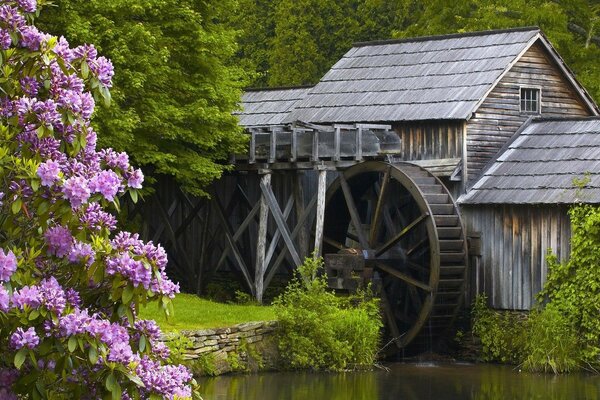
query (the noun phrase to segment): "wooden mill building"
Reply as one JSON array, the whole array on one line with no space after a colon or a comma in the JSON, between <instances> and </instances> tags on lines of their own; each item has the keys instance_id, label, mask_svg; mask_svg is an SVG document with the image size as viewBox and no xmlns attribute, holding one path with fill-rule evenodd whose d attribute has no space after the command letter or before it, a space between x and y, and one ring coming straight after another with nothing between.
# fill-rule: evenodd
<instances>
[{"instance_id":1,"label":"wooden mill building","mask_svg":"<svg viewBox=\"0 0 600 400\"><path fill-rule=\"evenodd\" d=\"M169 232L170 252L175 263L192 265L194 260L182 261L182 255L203 248L201 275L208 276L223 270L235 271L259 299L274 275L297 266L314 249L325 254L332 288L347 289L357 274L379 284L392 336L404 338L398 342L400 347L425 334L436 335L449 326L465 298L480 290L487 292L494 308L529 309L546 276L545 255L549 248L562 259L569 253L569 225L566 208L576 202L600 203L600 121L597 107L541 31L535 27L355 44L313 87L249 90L244 94L240 122L251 136L249 153L235 157L236 170L215 185L210 205L203 206L201 200L167 201L172 206L163 212L162 222L154 221L155 239ZM202 209L204 226L214 226L214 235L189 234L196 239L180 240L173 233L184 233Z\"/></svg>"}]
</instances>

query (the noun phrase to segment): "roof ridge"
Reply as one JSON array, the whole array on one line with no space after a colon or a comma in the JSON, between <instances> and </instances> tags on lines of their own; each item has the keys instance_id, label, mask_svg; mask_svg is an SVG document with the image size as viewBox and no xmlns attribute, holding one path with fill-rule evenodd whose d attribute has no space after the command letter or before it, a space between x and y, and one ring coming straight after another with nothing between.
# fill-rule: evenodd
<instances>
[{"instance_id":1,"label":"roof ridge","mask_svg":"<svg viewBox=\"0 0 600 400\"><path fill-rule=\"evenodd\" d=\"M287 86L265 87L252 87L244 88L243 91L246 92L270 91L284 90L305 89L309 89L314 87L316 85L299 85L297 86Z\"/></svg>"},{"instance_id":2,"label":"roof ridge","mask_svg":"<svg viewBox=\"0 0 600 400\"><path fill-rule=\"evenodd\" d=\"M542 30L537 26L530 26L528 27L522 27L502 29L468 32L448 34L425 36L421 36L409 38L392 39L361 42L357 42L353 44L353 47L362 47L379 45L392 44L441 40L455 38L478 36L483 36L515 32L537 31L539 32Z\"/></svg>"},{"instance_id":3,"label":"roof ridge","mask_svg":"<svg viewBox=\"0 0 600 400\"><path fill-rule=\"evenodd\" d=\"M587 121L600 120L600 116L572 116L570 117L566 116L568 117L542 117L534 118L531 123L544 122L551 122L572 121Z\"/></svg>"}]
</instances>

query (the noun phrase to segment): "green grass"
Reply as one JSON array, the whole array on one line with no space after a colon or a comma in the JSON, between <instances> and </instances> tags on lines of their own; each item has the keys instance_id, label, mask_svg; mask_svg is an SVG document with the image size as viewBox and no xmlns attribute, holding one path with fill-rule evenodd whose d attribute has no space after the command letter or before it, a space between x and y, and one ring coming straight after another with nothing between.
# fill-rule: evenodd
<instances>
[{"instance_id":1,"label":"green grass","mask_svg":"<svg viewBox=\"0 0 600 400\"><path fill-rule=\"evenodd\" d=\"M141 318L146 319L155 319L163 331L170 331L226 327L245 322L254 321L266 321L275 319L274 307L268 306L229 304L219 303L201 298L197 296L188 294L178 294L173 301L175 312L175 316L167 321L163 312L156 303L149 304L146 308L141 308L139 313Z\"/></svg>"}]
</instances>

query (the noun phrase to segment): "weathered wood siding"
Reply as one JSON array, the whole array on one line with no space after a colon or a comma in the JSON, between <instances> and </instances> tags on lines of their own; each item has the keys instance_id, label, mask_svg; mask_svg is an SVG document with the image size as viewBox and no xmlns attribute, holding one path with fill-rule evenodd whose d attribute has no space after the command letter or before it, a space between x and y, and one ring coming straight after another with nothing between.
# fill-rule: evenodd
<instances>
[{"instance_id":1,"label":"weathered wood siding","mask_svg":"<svg viewBox=\"0 0 600 400\"><path fill-rule=\"evenodd\" d=\"M500 81L479 108L472 119L467 122L467 151L469 180L476 178L482 168L500 149L531 114L520 114L520 86L540 87L541 91L541 115L547 117L574 116L585 116L592 115L581 101L579 96L555 64L548 56L539 41L529 49Z\"/></svg>"},{"instance_id":2,"label":"weathered wood siding","mask_svg":"<svg viewBox=\"0 0 600 400\"><path fill-rule=\"evenodd\" d=\"M401 143L401 148L399 156L405 161L416 160L440 159L451 158L458 158L462 157L463 151L462 132L464 123L455 121L421 121L419 122L397 124L393 126L394 130L398 133Z\"/></svg>"},{"instance_id":3,"label":"weathered wood siding","mask_svg":"<svg viewBox=\"0 0 600 400\"><path fill-rule=\"evenodd\" d=\"M481 232L481 255L478 266L471 264L471 291L478 289L485 292L493 308L521 310L531 309L536 295L540 290L547 277L546 255L549 248L560 260L566 260L570 250L570 223L565 206L558 206L506 205L494 206L462 206L462 212L468 232Z\"/></svg>"}]
</instances>

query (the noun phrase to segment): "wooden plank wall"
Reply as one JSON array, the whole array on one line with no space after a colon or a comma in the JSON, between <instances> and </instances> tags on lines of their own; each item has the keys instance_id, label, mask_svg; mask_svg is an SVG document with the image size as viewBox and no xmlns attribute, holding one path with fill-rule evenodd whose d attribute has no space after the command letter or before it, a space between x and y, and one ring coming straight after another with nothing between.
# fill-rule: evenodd
<instances>
[{"instance_id":1,"label":"wooden plank wall","mask_svg":"<svg viewBox=\"0 0 600 400\"><path fill-rule=\"evenodd\" d=\"M462 213L468 232L481 232L481 255L478 275L474 269L475 265L471 265L471 289L478 287L486 293L492 307L500 309L523 310L530 310L535 300L535 294L539 292L547 278L546 252L550 249L561 260L567 260L570 249L570 223L565 206L502 205L480 205L476 206L462 206ZM474 281L479 274L479 282Z\"/></svg>"},{"instance_id":2,"label":"wooden plank wall","mask_svg":"<svg viewBox=\"0 0 600 400\"><path fill-rule=\"evenodd\" d=\"M469 180L476 178L482 168L501 148L507 141L527 119L531 114L520 114L520 86L540 87L542 103L541 115L545 117L576 116L583 116L592 115L580 100L578 95L562 74L556 65L551 61L542 45L538 42L531 47L502 79L482 104L473 117L467 124L467 151Z\"/></svg>"},{"instance_id":3,"label":"wooden plank wall","mask_svg":"<svg viewBox=\"0 0 600 400\"><path fill-rule=\"evenodd\" d=\"M395 124L393 129L397 132L401 140L401 150L398 156L407 161L414 160L442 159L449 158L458 158L462 157L462 122L450 121L418 121L420 122Z\"/></svg>"}]
</instances>

